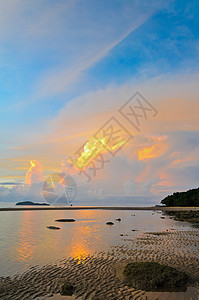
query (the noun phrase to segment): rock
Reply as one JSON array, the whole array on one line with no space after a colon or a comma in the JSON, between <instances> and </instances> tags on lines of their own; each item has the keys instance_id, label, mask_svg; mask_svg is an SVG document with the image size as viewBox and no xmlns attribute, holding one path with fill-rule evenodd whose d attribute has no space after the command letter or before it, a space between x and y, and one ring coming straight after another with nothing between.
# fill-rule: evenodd
<instances>
[{"instance_id":1,"label":"rock","mask_svg":"<svg viewBox=\"0 0 199 300\"><path fill-rule=\"evenodd\" d=\"M61 227L51 226L47 226L48 229L57 230L61 229L59 228Z\"/></svg>"},{"instance_id":2,"label":"rock","mask_svg":"<svg viewBox=\"0 0 199 300\"><path fill-rule=\"evenodd\" d=\"M134 230L134 232L139 230L135 229L132 229L133 232Z\"/></svg>"},{"instance_id":3,"label":"rock","mask_svg":"<svg viewBox=\"0 0 199 300\"><path fill-rule=\"evenodd\" d=\"M160 217L161 219L165 219L165 217Z\"/></svg>"},{"instance_id":4,"label":"rock","mask_svg":"<svg viewBox=\"0 0 199 300\"><path fill-rule=\"evenodd\" d=\"M188 280L188 276L183 272L177 270L172 267L166 265L162 265L156 262L136 262L134 263L130 263L125 266L123 273L126 283L132 286L137 289L148 291L154 291L164 289L165 291L170 289L185 288L186 290L186 284Z\"/></svg>"},{"instance_id":5,"label":"rock","mask_svg":"<svg viewBox=\"0 0 199 300\"><path fill-rule=\"evenodd\" d=\"M121 220L121 218L118 218L115 220L120 222Z\"/></svg>"},{"instance_id":6,"label":"rock","mask_svg":"<svg viewBox=\"0 0 199 300\"><path fill-rule=\"evenodd\" d=\"M60 287L60 293L61 295L72 296L75 290L74 285L73 287L70 283L66 282Z\"/></svg>"},{"instance_id":7,"label":"rock","mask_svg":"<svg viewBox=\"0 0 199 300\"><path fill-rule=\"evenodd\" d=\"M112 222L106 222L106 225L114 225L114 223Z\"/></svg>"},{"instance_id":8,"label":"rock","mask_svg":"<svg viewBox=\"0 0 199 300\"><path fill-rule=\"evenodd\" d=\"M75 219L56 219L58 220L54 220L57 222L75 222Z\"/></svg>"},{"instance_id":9,"label":"rock","mask_svg":"<svg viewBox=\"0 0 199 300\"><path fill-rule=\"evenodd\" d=\"M164 213L172 217L173 215L174 220L179 221L184 221L194 223L199 223L199 211L194 211L190 210L192 211L169 211Z\"/></svg>"},{"instance_id":10,"label":"rock","mask_svg":"<svg viewBox=\"0 0 199 300\"><path fill-rule=\"evenodd\" d=\"M4 282L0 282L0 293L2 293L3 294L6 290L6 284Z\"/></svg>"}]
</instances>

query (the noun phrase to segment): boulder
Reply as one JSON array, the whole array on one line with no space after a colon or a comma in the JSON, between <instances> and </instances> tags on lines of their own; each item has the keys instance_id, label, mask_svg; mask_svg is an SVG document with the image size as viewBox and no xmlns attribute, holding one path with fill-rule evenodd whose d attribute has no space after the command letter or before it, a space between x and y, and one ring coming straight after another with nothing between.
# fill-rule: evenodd
<instances>
[{"instance_id":1,"label":"boulder","mask_svg":"<svg viewBox=\"0 0 199 300\"><path fill-rule=\"evenodd\" d=\"M126 283L132 286L137 289L148 291L165 290L181 288L186 288L186 284L188 280L188 276L183 272L177 270L172 267L166 265L162 265L156 262L133 262L135 263L130 263L125 266L123 272L124 277Z\"/></svg>"}]
</instances>

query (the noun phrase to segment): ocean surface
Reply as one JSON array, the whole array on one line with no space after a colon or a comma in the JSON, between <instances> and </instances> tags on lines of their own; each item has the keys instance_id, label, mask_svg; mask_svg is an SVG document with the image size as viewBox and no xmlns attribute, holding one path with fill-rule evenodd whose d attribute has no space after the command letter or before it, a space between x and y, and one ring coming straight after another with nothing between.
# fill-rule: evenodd
<instances>
[{"instance_id":1,"label":"ocean surface","mask_svg":"<svg viewBox=\"0 0 199 300\"><path fill-rule=\"evenodd\" d=\"M74 257L79 257L86 255L93 254L97 252L110 250L111 246L123 245L130 242L125 241L125 237L119 234L128 235L128 238L135 238L144 232L153 231L159 231L169 229L185 230L190 229L189 223L177 222L166 216L165 219L161 219L162 213L158 211L131 211L109 210L81 210L63 211L59 211L10 211L6 212L0 211L0 276L6 276L21 273L31 266L39 265L42 266L54 262L63 258ZM61 223L54 221L60 218L72 218L76 220L74 223ZM46 227L52 225L62 228L59 230L51 230ZM107 221L115 222L113 226L106 225ZM121 222L116 221L115 218L121 218ZM0 207L12 206L4 204ZM131 231L136 229L138 231Z\"/></svg>"}]
</instances>

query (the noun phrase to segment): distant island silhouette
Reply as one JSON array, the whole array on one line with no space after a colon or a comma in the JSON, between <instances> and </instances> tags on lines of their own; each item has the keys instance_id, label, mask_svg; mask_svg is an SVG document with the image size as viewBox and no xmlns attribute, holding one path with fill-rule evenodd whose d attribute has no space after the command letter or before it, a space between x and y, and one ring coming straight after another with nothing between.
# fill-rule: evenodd
<instances>
[{"instance_id":1,"label":"distant island silhouette","mask_svg":"<svg viewBox=\"0 0 199 300\"><path fill-rule=\"evenodd\" d=\"M47 206L51 205L47 203L37 203L30 201L21 201L23 202L18 202L14 205L42 205L43 207L43 205Z\"/></svg>"}]
</instances>

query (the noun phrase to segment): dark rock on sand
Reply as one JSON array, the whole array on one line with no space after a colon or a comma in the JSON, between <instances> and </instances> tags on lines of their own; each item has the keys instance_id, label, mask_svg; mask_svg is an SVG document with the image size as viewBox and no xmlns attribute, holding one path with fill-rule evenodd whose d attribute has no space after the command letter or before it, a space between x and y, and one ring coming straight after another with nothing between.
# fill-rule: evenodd
<instances>
[{"instance_id":1,"label":"dark rock on sand","mask_svg":"<svg viewBox=\"0 0 199 300\"><path fill-rule=\"evenodd\" d=\"M6 284L4 282L0 282L0 293L2 293L3 294L6 290Z\"/></svg>"},{"instance_id":2,"label":"dark rock on sand","mask_svg":"<svg viewBox=\"0 0 199 300\"><path fill-rule=\"evenodd\" d=\"M114 225L114 223L112 222L106 222L106 225Z\"/></svg>"},{"instance_id":3,"label":"dark rock on sand","mask_svg":"<svg viewBox=\"0 0 199 300\"><path fill-rule=\"evenodd\" d=\"M73 287L70 283L66 282L60 287L60 293L61 295L72 296L75 290L74 285Z\"/></svg>"},{"instance_id":4,"label":"dark rock on sand","mask_svg":"<svg viewBox=\"0 0 199 300\"><path fill-rule=\"evenodd\" d=\"M135 288L147 291L166 290L178 288L186 288L185 286L188 280L188 278L186 274L171 267L166 265L162 265L156 262L137 262L133 263L130 263L125 266L123 273L125 280L127 284L131 285Z\"/></svg>"},{"instance_id":5,"label":"dark rock on sand","mask_svg":"<svg viewBox=\"0 0 199 300\"><path fill-rule=\"evenodd\" d=\"M160 217L161 219L165 219L165 217Z\"/></svg>"},{"instance_id":6,"label":"dark rock on sand","mask_svg":"<svg viewBox=\"0 0 199 300\"><path fill-rule=\"evenodd\" d=\"M59 228L61 227L51 226L47 226L48 229L57 230L61 229Z\"/></svg>"},{"instance_id":7,"label":"dark rock on sand","mask_svg":"<svg viewBox=\"0 0 199 300\"><path fill-rule=\"evenodd\" d=\"M120 222L121 220L121 218L119 218L115 219L115 220Z\"/></svg>"},{"instance_id":8,"label":"dark rock on sand","mask_svg":"<svg viewBox=\"0 0 199 300\"><path fill-rule=\"evenodd\" d=\"M57 222L75 222L75 219L56 219L58 220L54 220Z\"/></svg>"}]
</instances>

